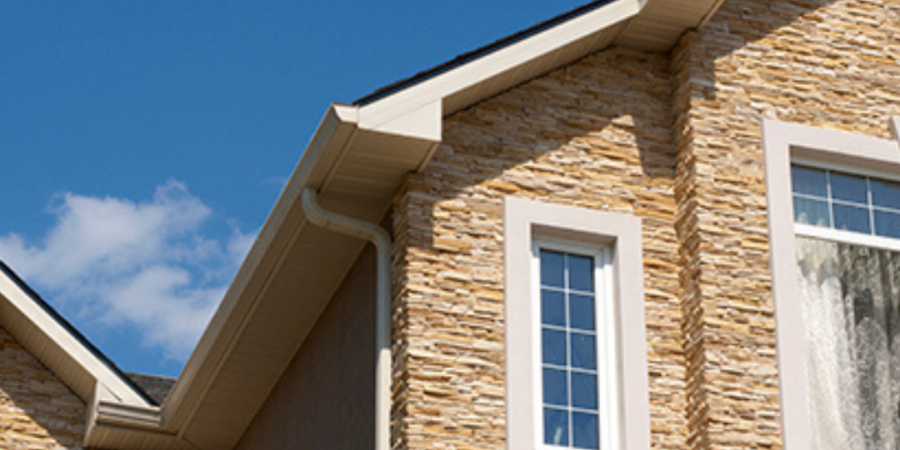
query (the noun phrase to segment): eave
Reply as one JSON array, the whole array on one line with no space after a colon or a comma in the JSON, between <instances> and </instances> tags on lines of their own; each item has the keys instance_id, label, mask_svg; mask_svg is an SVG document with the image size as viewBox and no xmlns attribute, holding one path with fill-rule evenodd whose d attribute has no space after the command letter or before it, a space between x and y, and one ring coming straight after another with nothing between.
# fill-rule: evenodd
<instances>
[{"instance_id":1,"label":"eave","mask_svg":"<svg viewBox=\"0 0 900 450\"><path fill-rule=\"evenodd\" d=\"M309 226L298 201L304 187L316 188L324 208L371 222L380 222L389 210L394 195L406 175L423 169L440 142L443 118L503 91L600 50L617 45L652 51L668 51L686 29L700 26L718 6L718 0L619 0L594 2L572 13L525 31L521 36L493 44L456 63L452 62L402 81L350 105L331 105L220 306L164 405L153 419L157 424L148 428L148 416L140 416L129 426L129 416L100 406L89 430L89 442L101 448L131 449L148 448L146 443L158 438L174 448L185 443L202 450L229 449L236 444L286 368L364 246L364 242Z\"/></svg>"},{"instance_id":2,"label":"eave","mask_svg":"<svg viewBox=\"0 0 900 450\"><path fill-rule=\"evenodd\" d=\"M0 261L0 325L24 348L50 371L92 410L92 405L102 402L112 403L127 408L158 409L154 402L116 366L60 315L7 266Z\"/></svg>"}]
</instances>

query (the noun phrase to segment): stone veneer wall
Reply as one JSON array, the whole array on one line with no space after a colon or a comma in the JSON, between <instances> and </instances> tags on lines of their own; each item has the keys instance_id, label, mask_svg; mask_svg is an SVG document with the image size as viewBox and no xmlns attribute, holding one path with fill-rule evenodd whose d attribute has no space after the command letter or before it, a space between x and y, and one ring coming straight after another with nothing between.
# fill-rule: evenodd
<instances>
[{"instance_id":1,"label":"stone veneer wall","mask_svg":"<svg viewBox=\"0 0 900 450\"><path fill-rule=\"evenodd\" d=\"M645 286L653 441L656 448L684 449L685 413L685 365L682 348L678 242L674 225L675 150L672 141L669 64L666 55L650 55L624 50L608 50L525 84L445 120L443 144L422 174L411 176L395 200L394 227L397 240L395 410L395 438L400 449L501 449L505 439L503 248L503 197L514 196L587 208L633 214L643 218Z\"/></svg>"},{"instance_id":2,"label":"stone veneer wall","mask_svg":"<svg viewBox=\"0 0 900 450\"><path fill-rule=\"evenodd\" d=\"M0 328L0 450L42 450L79 449L84 435L85 404L47 369L13 339L4 329Z\"/></svg>"},{"instance_id":3,"label":"stone veneer wall","mask_svg":"<svg viewBox=\"0 0 900 450\"><path fill-rule=\"evenodd\" d=\"M900 0L838 0L726 0L721 10L700 31L687 34L671 56L676 89L673 98L678 140L678 230L682 238L683 286L688 374L689 448L781 448L780 402L777 374L774 314L769 263L761 121L767 118L888 138L888 118L900 112Z\"/></svg>"},{"instance_id":4,"label":"stone veneer wall","mask_svg":"<svg viewBox=\"0 0 900 450\"><path fill-rule=\"evenodd\" d=\"M395 199L394 226L397 243L395 267L395 446L412 449L504 449L505 417L504 389L502 199L508 195L582 207L632 213L643 218L646 308L653 448L781 449L781 427L760 124L763 117L888 137L887 119L900 111L900 0L726 0L720 11L701 30L687 33L669 56L615 49L604 51L515 88L446 119L443 144L424 173L411 176Z\"/></svg>"}]
</instances>

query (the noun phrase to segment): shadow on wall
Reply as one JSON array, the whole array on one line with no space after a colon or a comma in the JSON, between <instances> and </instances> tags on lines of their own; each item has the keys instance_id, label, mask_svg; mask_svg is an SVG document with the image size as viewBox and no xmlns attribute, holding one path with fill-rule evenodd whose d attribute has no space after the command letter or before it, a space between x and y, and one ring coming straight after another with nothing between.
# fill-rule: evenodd
<instances>
[{"instance_id":1,"label":"shadow on wall","mask_svg":"<svg viewBox=\"0 0 900 450\"><path fill-rule=\"evenodd\" d=\"M476 211L502 219L502 196L513 195L541 199L553 195L554 201L598 209L607 209L639 214L644 205L639 191L654 187L671 191L675 164L669 106L670 84L668 56L612 49L588 57L578 62L523 84L445 119L443 143L423 173L410 176L397 202L411 201L419 212L440 210L439 203L462 198ZM430 223L414 223L417 230L433 230L433 214L426 213L415 216ZM435 233L423 233L414 245L429 248Z\"/></svg>"},{"instance_id":2,"label":"shadow on wall","mask_svg":"<svg viewBox=\"0 0 900 450\"><path fill-rule=\"evenodd\" d=\"M791 0L739 1L729 0L700 31L688 32L679 47L689 46L693 98L714 102L726 101L730 112L738 108L758 122L763 117L869 133L887 137L886 117L900 113L895 101L882 103L869 101L870 96L882 96L896 100L900 95L897 80L900 76L900 1L872 2L853 0ZM859 116L862 109L873 120L865 123L850 121L848 117Z\"/></svg>"},{"instance_id":3,"label":"shadow on wall","mask_svg":"<svg viewBox=\"0 0 900 450\"><path fill-rule=\"evenodd\" d=\"M627 199L626 204L594 204L590 206L624 210L640 215L641 204L635 192L646 187L673 186L676 166L672 89L678 68L670 72L670 56L612 48L587 57L571 65L529 81L445 119L443 143L424 173L410 176L398 199L411 192L418 198L428 198L431 205L468 195L467 201L494 203L488 210L498 215L503 205L493 201L507 194L541 197L553 190L555 199L567 202L567 194L594 194L611 193L610 198ZM692 82L690 94L694 99L716 100L720 84L715 74L740 68L753 76L736 78L732 84L753 96L779 82L790 83L791 77L778 78L778 71L814 72L829 55L828 49L836 37L828 35L830 23L850 20L843 10L830 12L824 7L865 8L860 0L771 0L758 2L729 0L700 32L688 32L679 46L690 45L688 76ZM900 5L894 3L871 13L881 25L893 22L894 27L873 27L870 33L881 45L898 47ZM871 89L886 88L881 70L862 71L838 66L834 73L847 80L858 79ZM822 39L805 49L795 41L803 36L778 32L788 26L799 26ZM742 51L750 46L773 35L778 35L774 46ZM571 186L546 181L564 173L567 179L590 186ZM792 55L775 63L765 55L784 49ZM493 181L494 190L481 196L468 192ZM796 102L797 90L784 88L785 103ZM757 122L767 113L759 105L753 117ZM591 203L574 195L570 195L572 204ZM822 75L825 82L835 83L835 75ZM418 245L429 246L429 232ZM852 46L854 36L842 36Z\"/></svg>"},{"instance_id":4,"label":"shadow on wall","mask_svg":"<svg viewBox=\"0 0 900 450\"><path fill-rule=\"evenodd\" d=\"M611 48L513 88L445 119L442 144L423 173L410 175L394 200L397 276L403 279L395 308L395 358L408 364L395 368L397 400L396 423L410 430L401 434L412 442L427 439L440 429L444 445L503 447L504 432L503 299L503 198L510 196L641 216L671 249L675 248L673 220L675 158L670 107L669 56ZM663 248L654 254L673 268L674 250ZM469 421L480 425L466 429ZM453 416L478 418L455 420Z\"/></svg>"},{"instance_id":5,"label":"shadow on wall","mask_svg":"<svg viewBox=\"0 0 900 450\"><path fill-rule=\"evenodd\" d=\"M502 309L491 303L502 303L503 197L507 195L638 215L663 236L657 252L671 265L644 274L666 282L680 269L682 278L679 293L688 308L697 305L686 301L700 289L686 281L696 274L683 268L700 265L663 252L681 251L681 258L692 258L689 235L725 216L716 206L692 204L687 192L679 192L682 210L675 212L676 163L689 173L695 168L693 148L677 156L677 144L695 138L714 141L716 151L734 151L734 161L705 160L702 175L684 173L691 185L707 188L724 171L743 171L752 186L763 186L759 122L765 116L810 123L840 124L860 115L866 101L859 93L900 90L900 74L885 76L875 59L860 60L851 68L841 56L859 52L859 46L874 46L876 51L895 52L893 61L900 60L897 0L864 3L859 0L726 0L718 14L700 31L687 33L672 57L611 48L516 87L445 119L443 143L423 173L410 175L394 201L399 275L416 293L398 292L396 352L417 344L450 361L464 353L492 366L491 370L461 368L453 372L458 386L446 386L452 395L469 395L465 383L503 386L502 350L491 350L493 344L502 345ZM694 449L709 446L704 428L709 421L702 386L683 427L696 438L687 443ZM419 362L412 358L414 367L399 368L404 385L397 403L419 405L443 401L418 390ZM859 30L859 35L841 33L843 23L856 16L840 8L869 9L876 22ZM867 122L857 132L876 122L878 134L886 132L884 115L898 104L889 102L864 112ZM736 267L768 268L766 251L755 249L751 259L736 262ZM483 340L483 346L462 348L437 341L444 336ZM739 215L755 229L765 230L764 202L754 214ZM697 354L701 365L706 352L702 335L681 352ZM499 425L477 431L489 441L503 435ZM674 348L684 344L682 332L665 335ZM788 28L801 27L820 40L812 41ZM797 77L815 81L808 86L796 86ZM679 81L690 81L686 89L673 92ZM491 413L503 417L502 400ZM684 112L695 114L687 124L681 122ZM695 381L704 376L702 370L687 377ZM673 244L676 225L682 242ZM704 321L702 311L691 320ZM675 369L663 376L678 377ZM857 82L862 88L844 89ZM452 407L471 408L461 402Z\"/></svg>"},{"instance_id":6,"label":"shadow on wall","mask_svg":"<svg viewBox=\"0 0 900 450\"><path fill-rule=\"evenodd\" d=\"M681 248L685 255L683 328L693 336L684 343L688 361L688 447L709 448L713 439L722 439L722 416L737 417L737 408L758 411L755 405L763 405L778 422L778 394L751 393L741 406L708 403L707 387L723 381L704 378L710 363L718 374L722 364L736 364L766 345L763 335L752 345L735 346L723 341L721 333L703 331L709 320L732 321L736 318L705 299L741 296L744 305L756 305L760 308L742 315L758 314L763 322L775 320L759 311L772 309L768 249L745 246L747 236L763 244L768 242L761 124L763 117L888 137L887 117L900 112L900 68L895 61L900 60L900 1L871 2L862 0L728 0L702 29L687 33L673 52L673 77L683 83L673 95L679 131L685 136L681 173L690 174L690 183L705 195L680 199L685 206L679 231L685 242L697 236L694 248ZM743 433L765 446L778 441L782 430L762 426ZM703 255L696 249L715 240L720 249L714 250L720 267L708 264L701 274ZM718 202L729 185L744 198L740 204ZM776 368L774 353L772 357L751 359ZM720 359L712 364L705 358L711 354ZM737 425L727 432L738 437ZM742 373L734 366L729 371ZM717 431L711 436L708 426Z\"/></svg>"},{"instance_id":7,"label":"shadow on wall","mask_svg":"<svg viewBox=\"0 0 900 450\"><path fill-rule=\"evenodd\" d=\"M0 448L56 449L60 448L73 449L79 448L84 436L85 404L47 369L22 347L4 330L0 328L0 419Z\"/></svg>"}]
</instances>

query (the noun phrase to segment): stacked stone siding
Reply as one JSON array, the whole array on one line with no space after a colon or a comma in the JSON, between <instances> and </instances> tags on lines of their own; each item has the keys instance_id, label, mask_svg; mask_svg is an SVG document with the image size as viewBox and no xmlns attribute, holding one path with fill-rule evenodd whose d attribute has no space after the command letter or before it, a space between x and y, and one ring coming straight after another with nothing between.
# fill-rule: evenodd
<instances>
[{"instance_id":1,"label":"stacked stone siding","mask_svg":"<svg viewBox=\"0 0 900 450\"><path fill-rule=\"evenodd\" d=\"M683 448L685 425L685 379L682 346L678 246L674 224L675 202L673 191L675 161L669 100L671 88L668 57L623 50L612 50L595 55L498 96L446 120L443 144L423 174L412 176L396 199L394 228L397 239L397 388L398 443L402 449L503 449L505 436L503 250L503 198L513 196L580 207L639 215L643 220L644 263L653 440L657 448Z\"/></svg>"},{"instance_id":2,"label":"stacked stone siding","mask_svg":"<svg viewBox=\"0 0 900 450\"><path fill-rule=\"evenodd\" d=\"M84 435L85 404L47 369L22 347L4 330L0 327L0 450L46 450L79 449Z\"/></svg>"},{"instance_id":3,"label":"stacked stone siding","mask_svg":"<svg viewBox=\"0 0 900 450\"><path fill-rule=\"evenodd\" d=\"M394 230L397 243L395 274L395 446L412 449L504 449L503 197L508 196L637 215L643 219L644 263L652 444L655 449L777 449L782 445L760 121L767 118L888 137L887 119L900 111L900 0L728 0L703 28L687 33L669 54L650 54L614 48L591 56L494 97L446 119L443 144L423 173L411 175L395 199Z\"/></svg>"},{"instance_id":4,"label":"stacked stone siding","mask_svg":"<svg viewBox=\"0 0 900 450\"><path fill-rule=\"evenodd\" d=\"M888 138L888 118L900 112L900 2L860 0L728 1L705 27L684 37L672 56L676 93L672 98L677 123L679 174L679 233L683 241L683 286L688 376L690 448L775 448L781 445L780 409L776 359L774 311L769 263L761 121L767 118Z\"/></svg>"}]
</instances>

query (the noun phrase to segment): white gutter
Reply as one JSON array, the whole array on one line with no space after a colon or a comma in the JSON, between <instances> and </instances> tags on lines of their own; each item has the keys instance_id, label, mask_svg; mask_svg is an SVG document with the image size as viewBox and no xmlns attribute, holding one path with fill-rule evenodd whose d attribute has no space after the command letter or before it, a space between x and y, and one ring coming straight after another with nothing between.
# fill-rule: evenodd
<instances>
[{"instance_id":1,"label":"white gutter","mask_svg":"<svg viewBox=\"0 0 900 450\"><path fill-rule=\"evenodd\" d=\"M390 450L391 372L391 319L392 296L391 283L392 245L390 236L381 226L324 210L318 203L316 193L308 187L302 191L301 205L306 217L312 224L330 230L368 240L375 245L377 251L376 312L376 360L375 389L375 450Z\"/></svg>"}]
</instances>

